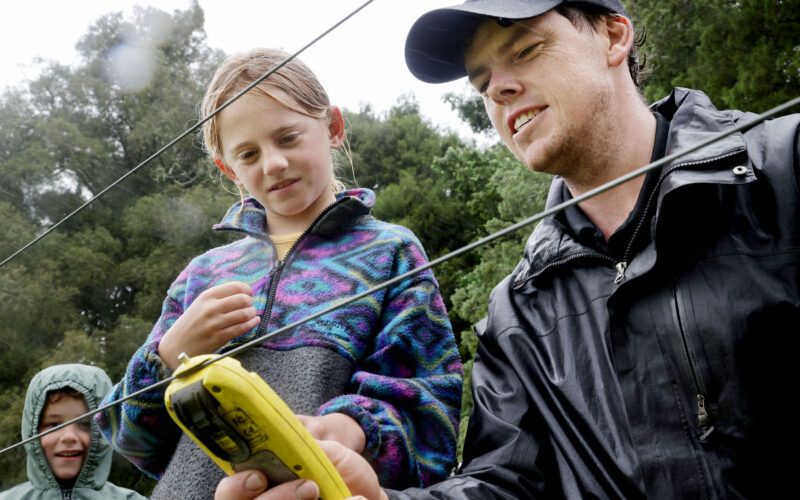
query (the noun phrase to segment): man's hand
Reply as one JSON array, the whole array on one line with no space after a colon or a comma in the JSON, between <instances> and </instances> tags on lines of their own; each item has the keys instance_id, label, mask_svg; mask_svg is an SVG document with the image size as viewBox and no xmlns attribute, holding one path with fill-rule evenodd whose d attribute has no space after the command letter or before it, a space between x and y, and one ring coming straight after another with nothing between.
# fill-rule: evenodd
<instances>
[{"instance_id":1,"label":"man's hand","mask_svg":"<svg viewBox=\"0 0 800 500\"><path fill-rule=\"evenodd\" d=\"M248 284L238 281L231 281L208 289L201 293L175 322L160 341L158 349L159 355L166 365L173 370L179 365L178 356L183 351L189 356L212 353L229 341L247 332L259 324L260 320L252 303L252 289Z\"/></svg>"},{"instance_id":2,"label":"man's hand","mask_svg":"<svg viewBox=\"0 0 800 500\"><path fill-rule=\"evenodd\" d=\"M316 484L308 480L298 480L282 484L266 491L267 479L260 471L244 471L224 479L219 483L215 496L215 500L314 500L319 498L319 490ZM386 493L381 489L374 471L367 461L354 451L335 441L320 441L319 445L328 456L342 477L352 494L356 495L348 500L388 500Z\"/></svg>"},{"instance_id":3,"label":"man's hand","mask_svg":"<svg viewBox=\"0 0 800 500\"><path fill-rule=\"evenodd\" d=\"M307 480L298 480L279 485L265 493L267 485L267 478L262 472L254 470L240 472L222 480L219 484L215 494L214 500L317 500L319 496L319 490L316 484Z\"/></svg>"},{"instance_id":4,"label":"man's hand","mask_svg":"<svg viewBox=\"0 0 800 500\"><path fill-rule=\"evenodd\" d=\"M366 442L366 437L362 427L359 423L349 416L341 413L333 413L322 416L315 417L302 415L297 415L298 418L314 438L320 441L336 441L359 454L363 453Z\"/></svg>"}]
</instances>

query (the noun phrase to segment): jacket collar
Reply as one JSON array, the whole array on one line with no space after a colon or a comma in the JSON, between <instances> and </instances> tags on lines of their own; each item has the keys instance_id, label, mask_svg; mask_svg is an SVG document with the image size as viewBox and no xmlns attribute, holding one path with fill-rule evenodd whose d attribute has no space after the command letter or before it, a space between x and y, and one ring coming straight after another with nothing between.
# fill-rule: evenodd
<instances>
[{"instance_id":1,"label":"jacket collar","mask_svg":"<svg viewBox=\"0 0 800 500\"><path fill-rule=\"evenodd\" d=\"M652 108L670 120L666 155L685 149L733 126L742 113L737 111L718 111L703 92L676 87L669 96L653 104ZM661 202L666 194L682 186L692 184L717 184L734 182L730 169L726 168L731 163L744 163L748 170L744 181L750 181L755 179L751 166L747 165L745 141L741 133L735 133L706 147L677 159L672 164L663 166L656 211L660 208ZM525 246L524 258L514 271L514 279L517 284L543 275L563 262L583 258L603 259L603 255L586 247L571 237L564 227L555 217L551 216L541 221L529 238ZM563 180L556 176L551 185L545 207L550 208L565 201L563 193Z\"/></svg>"},{"instance_id":2,"label":"jacket collar","mask_svg":"<svg viewBox=\"0 0 800 500\"><path fill-rule=\"evenodd\" d=\"M369 214L375 202L375 194L372 190L364 188L359 188L337 193L335 203L326 209L312 226L309 231L315 234L329 234L341 231L344 225L351 223L358 217ZM234 231L241 232L258 239L266 240L268 236L266 230L268 222L268 214L265 208L255 199L247 196L242 202L238 202L229 209L221 222L213 226L214 231Z\"/></svg>"}]
</instances>

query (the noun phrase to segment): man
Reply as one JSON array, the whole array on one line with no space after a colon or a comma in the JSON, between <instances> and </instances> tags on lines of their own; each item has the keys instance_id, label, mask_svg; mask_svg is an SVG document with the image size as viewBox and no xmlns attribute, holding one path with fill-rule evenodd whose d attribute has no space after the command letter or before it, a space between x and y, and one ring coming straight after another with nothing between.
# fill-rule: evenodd
<instances>
[{"instance_id":1,"label":"man","mask_svg":"<svg viewBox=\"0 0 800 500\"><path fill-rule=\"evenodd\" d=\"M787 399L797 393L800 310L800 237L798 116L793 114L733 135L543 220L535 229L515 270L493 292L472 375L474 406L465 443L463 466L457 475L426 490L388 491L390 498L695 498L768 497L789 491L792 468L783 457L793 456L798 444L798 427L782 418ZM476 0L425 14L412 26L405 51L410 70L423 81L442 82L466 76L481 94L488 114L503 141L528 168L555 175L547 206L557 205L673 152L680 151L753 116L737 111L718 111L703 93L681 88L648 108L638 90L633 26L616 0ZM330 450L345 478L366 470L358 456ZM235 498L237 477L222 484L220 498ZM354 493L381 496L370 484L350 486ZM269 492L262 498L277 498L296 483ZM313 483L300 483L312 497Z\"/></svg>"}]
</instances>

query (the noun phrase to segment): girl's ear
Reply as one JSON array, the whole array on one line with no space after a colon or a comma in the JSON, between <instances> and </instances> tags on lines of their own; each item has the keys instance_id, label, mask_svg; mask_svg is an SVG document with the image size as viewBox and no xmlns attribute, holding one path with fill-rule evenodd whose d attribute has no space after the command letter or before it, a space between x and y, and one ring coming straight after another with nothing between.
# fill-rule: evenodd
<instances>
[{"instance_id":1,"label":"girl's ear","mask_svg":"<svg viewBox=\"0 0 800 500\"><path fill-rule=\"evenodd\" d=\"M628 55L634 42L634 30L631 22L627 17L620 15L612 15L605 18L605 26L607 35L609 39L608 56L609 65L613 67L626 64Z\"/></svg>"},{"instance_id":2,"label":"girl's ear","mask_svg":"<svg viewBox=\"0 0 800 500\"><path fill-rule=\"evenodd\" d=\"M343 115L340 109L336 106L331 106L329 112L329 124L330 146L333 148L338 148L343 144L345 137L345 125Z\"/></svg>"},{"instance_id":3,"label":"girl's ear","mask_svg":"<svg viewBox=\"0 0 800 500\"><path fill-rule=\"evenodd\" d=\"M221 171L232 181L236 183L238 179L234 171L229 167L219 158L215 158L214 162Z\"/></svg>"}]
</instances>

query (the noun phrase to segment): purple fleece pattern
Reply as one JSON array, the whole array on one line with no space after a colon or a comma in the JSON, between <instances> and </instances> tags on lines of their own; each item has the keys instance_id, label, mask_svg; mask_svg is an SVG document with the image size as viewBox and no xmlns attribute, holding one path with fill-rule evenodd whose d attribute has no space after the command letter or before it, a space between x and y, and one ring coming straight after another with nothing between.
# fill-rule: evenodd
<instances>
[{"instance_id":1,"label":"purple fleece pattern","mask_svg":"<svg viewBox=\"0 0 800 500\"><path fill-rule=\"evenodd\" d=\"M393 487L424 486L445 478L454 464L462 382L462 367L448 317L433 274L430 269L298 327L289 335L263 344L267 349L288 350L305 346L327 347L350 361L354 367L347 392L320 406L317 415L339 412L351 416L362 425L367 438L364 456L372 463L383 485ZM133 355L125 375L104 400L103 404L125 397L167 377L170 373L158 355L158 342L187 307L207 288L236 279L253 285L254 305L263 318L272 279L278 280L266 331L273 331L428 262L418 239L406 228L376 220L367 214L374 201L374 192L360 188L338 195L336 204L300 238L283 264L277 260L274 248L265 233L266 213L256 200L246 199L243 207L238 202L215 229L242 232L247 237L197 256L171 285L161 315L144 344ZM167 413L163 401L164 387L145 393L97 414L96 420L112 446L149 475L157 478L164 472L181 433ZM253 330L226 345L222 350L241 344L266 332Z\"/></svg>"}]
</instances>

